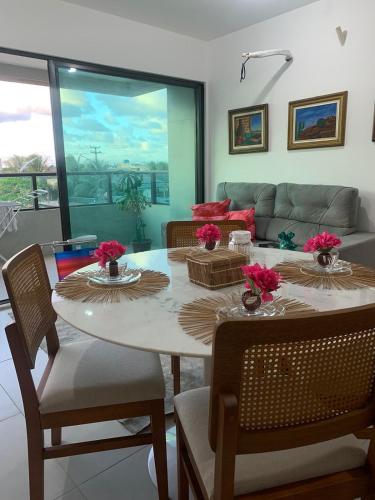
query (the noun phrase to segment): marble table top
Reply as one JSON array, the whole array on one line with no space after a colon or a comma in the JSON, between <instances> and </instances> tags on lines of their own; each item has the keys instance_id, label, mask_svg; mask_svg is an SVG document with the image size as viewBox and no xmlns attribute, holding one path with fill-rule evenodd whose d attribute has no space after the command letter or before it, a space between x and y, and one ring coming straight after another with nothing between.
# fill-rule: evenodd
<instances>
[{"instance_id":1,"label":"marble table top","mask_svg":"<svg viewBox=\"0 0 375 500\"><path fill-rule=\"evenodd\" d=\"M140 267L164 272L171 278L169 287L154 295L131 301L125 298L118 303L86 303L64 299L53 292L53 305L58 315L74 327L92 336L117 344L148 351L185 356L211 357L211 346L202 343L184 332L178 321L178 313L182 304L187 303L197 298L232 292L237 289L241 289L244 285L224 288L217 291L211 291L189 282L186 264L171 261L168 257L168 249L125 255L120 262L127 262L130 267ZM277 294L284 297L295 298L311 305L320 312L375 303L375 288L353 290L323 290L284 283ZM270 267L285 260L298 259L313 259L308 254L268 248L255 248L253 261Z\"/></svg>"}]
</instances>

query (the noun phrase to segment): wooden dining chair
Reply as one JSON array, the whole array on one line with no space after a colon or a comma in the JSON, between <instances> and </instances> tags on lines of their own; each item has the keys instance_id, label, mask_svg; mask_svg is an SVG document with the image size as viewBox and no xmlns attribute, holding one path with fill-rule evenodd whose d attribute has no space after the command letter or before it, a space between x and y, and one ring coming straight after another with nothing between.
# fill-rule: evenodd
<instances>
[{"instance_id":1,"label":"wooden dining chair","mask_svg":"<svg viewBox=\"0 0 375 500\"><path fill-rule=\"evenodd\" d=\"M217 225L220 229L222 233L221 245L228 246L230 232L237 230L246 230L246 225L245 221L229 220L231 221L172 221L168 222L166 228L167 244L167 248L172 248L196 246L197 242L196 233L197 229L205 224L209 223ZM174 393L175 395L179 394L181 389L180 374L180 356L171 356L171 369L173 377Z\"/></svg>"},{"instance_id":2,"label":"wooden dining chair","mask_svg":"<svg viewBox=\"0 0 375 500\"><path fill-rule=\"evenodd\" d=\"M309 317L305 314L291 318L275 318L250 321L238 320L221 323L217 328L213 346L212 388L197 389L180 394L175 399L177 421L179 500L187 500L189 483L197 499L229 500L236 498L243 500L271 500L292 498L296 500L340 500L360 498L375 499L375 431L372 427L375 423L375 401L374 388L375 366L375 304L342 311L317 314Z\"/></svg>"},{"instance_id":3,"label":"wooden dining chair","mask_svg":"<svg viewBox=\"0 0 375 500\"><path fill-rule=\"evenodd\" d=\"M113 449L153 444L159 495L160 499L167 500L168 496L165 432L164 399L164 381L159 355L129 349L98 340L91 340L60 346L55 326L56 316L51 301L51 289L41 249L38 245L32 245L11 258L5 265L2 272L14 315L15 322L5 328L23 399L27 431L30 496L30 500L44 500L44 460ZM61 427L149 415L151 419L151 432L138 435L67 444L61 444ZM47 340L48 362L38 388L34 384L31 371L34 367L38 349L43 339ZM44 429L51 429L51 446L44 446Z\"/></svg>"},{"instance_id":4,"label":"wooden dining chair","mask_svg":"<svg viewBox=\"0 0 375 500\"><path fill-rule=\"evenodd\" d=\"M167 244L167 248L172 248L196 246L197 244L196 230L206 224L214 224L218 226L222 233L221 245L228 246L230 232L237 230L246 230L246 225L245 221L239 220L229 220L227 221L172 221L168 222L166 228Z\"/></svg>"}]
</instances>

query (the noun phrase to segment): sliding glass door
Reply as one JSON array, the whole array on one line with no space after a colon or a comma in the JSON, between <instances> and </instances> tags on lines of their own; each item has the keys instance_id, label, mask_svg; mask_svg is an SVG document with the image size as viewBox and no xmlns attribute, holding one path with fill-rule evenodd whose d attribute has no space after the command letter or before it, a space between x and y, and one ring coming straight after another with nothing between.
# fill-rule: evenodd
<instances>
[{"instance_id":1,"label":"sliding glass door","mask_svg":"<svg viewBox=\"0 0 375 500\"><path fill-rule=\"evenodd\" d=\"M136 75L85 66L53 63L53 69L55 136L59 168L60 192L62 199L64 235L74 237L86 234L97 234L99 241L116 239L127 245L134 243L135 251L151 246L157 248L162 246L162 227L168 220L190 218L190 205L202 198L202 107L203 103L202 86L193 82L171 83L170 79Z\"/></svg>"}]
</instances>

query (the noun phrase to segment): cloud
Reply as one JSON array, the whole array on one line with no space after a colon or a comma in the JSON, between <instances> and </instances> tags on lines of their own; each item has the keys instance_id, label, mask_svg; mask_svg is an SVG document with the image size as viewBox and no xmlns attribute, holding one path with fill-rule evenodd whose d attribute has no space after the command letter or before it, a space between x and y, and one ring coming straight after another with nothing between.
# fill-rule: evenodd
<instances>
[{"instance_id":1,"label":"cloud","mask_svg":"<svg viewBox=\"0 0 375 500\"><path fill-rule=\"evenodd\" d=\"M62 113L63 119L76 117L80 117L82 114L82 110L77 106L72 104L66 103L62 103Z\"/></svg>"},{"instance_id":2,"label":"cloud","mask_svg":"<svg viewBox=\"0 0 375 500\"><path fill-rule=\"evenodd\" d=\"M75 125L85 133L92 131L109 131L110 129L106 126L94 118L82 118L72 125L73 126Z\"/></svg>"},{"instance_id":3,"label":"cloud","mask_svg":"<svg viewBox=\"0 0 375 500\"><path fill-rule=\"evenodd\" d=\"M44 115L51 115L51 109L49 106L45 106L39 105L35 106L31 105L29 108L29 111L33 113Z\"/></svg>"},{"instance_id":4,"label":"cloud","mask_svg":"<svg viewBox=\"0 0 375 500\"><path fill-rule=\"evenodd\" d=\"M0 111L0 123L4 122L27 121L31 119L31 113L26 111L8 112Z\"/></svg>"}]
</instances>

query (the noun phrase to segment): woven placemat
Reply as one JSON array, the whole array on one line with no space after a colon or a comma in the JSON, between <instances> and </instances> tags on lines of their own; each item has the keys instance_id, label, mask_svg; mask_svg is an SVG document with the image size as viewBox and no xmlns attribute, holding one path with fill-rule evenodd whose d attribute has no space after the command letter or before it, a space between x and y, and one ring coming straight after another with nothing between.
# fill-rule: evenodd
<instances>
[{"instance_id":1,"label":"woven placemat","mask_svg":"<svg viewBox=\"0 0 375 500\"><path fill-rule=\"evenodd\" d=\"M167 275L163 273L150 270L136 269L141 273L141 277L139 281L131 285L121 286L120 285L108 286L99 285L89 281L90 277L96 274L95 272L90 273L74 274L67 277L62 281L56 284L55 289L58 295L71 300L78 300L82 302L118 302L124 297L130 300L134 300L144 296L151 295L160 291L169 285L170 281Z\"/></svg>"},{"instance_id":2,"label":"woven placemat","mask_svg":"<svg viewBox=\"0 0 375 500\"><path fill-rule=\"evenodd\" d=\"M186 260L187 256L191 254L193 251L197 249L197 247L183 247L185 248L181 248L173 249L168 251L168 258L173 261L176 262L186 262Z\"/></svg>"},{"instance_id":3,"label":"woven placemat","mask_svg":"<svg viewBox=\"0 0 375 500\"><path fill-rule=\"evenodd\" d=\"M192 336L196 339L208 345L212 343L215 328L218 321L217 316L218 309L229 306L236 306L240 304L240 293L233 293L226 295L222 294L214 297L209 297L197 299L189 303L183 305L179 313L178 321L186 333ZM280 297L276 297L273 302L274 305L278 305L285 308L285 315L306 312L317 312L313 307L296 299L292 299ZM254 319L258 319L259 317L254 316Z\"/></svg>"},{"instance_id":4,"label":"woven placemat","mask_svg":"<svg viewBox=\"0 0 375 500\"><path fill-rule=\"evenodd\" d=\"M348 290L349 289L361 289L375 286L375 269L368 268L354 263L342 263L348 265L347 270L343 272L323 273L314 270L304 266L312 261L296 260L293 261L285 261L276 265L273 269L282 275L283 281L307 287L326 289Z\"/></svg>"}]
</instances>

